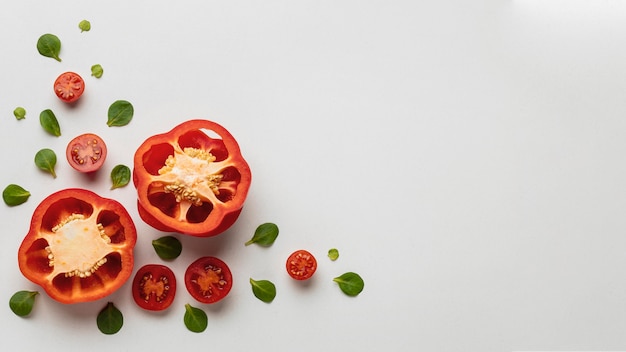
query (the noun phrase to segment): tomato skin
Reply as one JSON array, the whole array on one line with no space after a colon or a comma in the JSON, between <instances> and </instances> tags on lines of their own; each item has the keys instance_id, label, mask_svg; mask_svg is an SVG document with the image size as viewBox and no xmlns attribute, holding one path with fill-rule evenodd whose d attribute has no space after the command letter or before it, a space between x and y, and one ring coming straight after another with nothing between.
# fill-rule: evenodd
<instances>
[{"instance_id":1,"label":"tomato skin","mask_svg":"<svg viewBox=\"0 0 626 352\"><path fill-rule=\"evenodd\" d=\"M103 198L91 191L75 188L71 188L58 191L48 196L36 207L31 220L30 227L18 250L18 261L19 269L26 278L42 287L50 297L61 303L69 304L92 301L105 297L119 289L131 276L134 263L134 248L137 237L136 228L130 215L120 203L112 199ZM74 259L76 251L81 251L80 268L73 264L66 264ZM90 263L91 267L84 268L84 262Z\"/></svg>"},{"instance_id":2,"label":"tomato skin","mask_svg":"<svg viewBox=\"0 0 626 352\"><path fill-rule=\"evenodd\" d=\"M317 262L314 256L309 252L305 250L297 250L291 254L288 258L286 262L286 268L287 272L293 279L298 280L306 280L312 277L315 272L317 268Z\"/></svg>"},{"instance_id":3,"label":"tomato skin","mask_svg":"<svg viewBox=\"0 0 626 352\"><path fill-rule=\"evenodd\" d=\"M80 172L87 173L95 172L101 168L105 161L107 156L107 147L104 141L98 136L92 133L86 133L75 137L68 144L66 148L66 158L71 167Z\"/></svg>"},{"instance_id":4,"label":"tomato skin","mask_svg":"<svg viewBox=\"0 0 626 352\"><path fill-rule=\"evenodd\" d=\"M58 76L54 83L54 91L58 98L63 101L67 103L72 103L78 100L82 95L84 91L85 87L85 83L82 77L76 73L68 71L69 72L65 72Z\"/></svg>"},{"instance_id":5,"label":"tomato skin","mask_svg":"<svg viewBox=\"0 0 626 352\"><path fill-rule=\"evenodd\" d=\"M209 304L217 302L227 296L231 289L233 283L230 269L223 261L215 257L207 256L198 259L189 265L185 273L185 285L190 295L200 302Z\"/></svg>"},{"instance_id":6,"label":"tomato skin","mask_svg":"<svg viewBox=\"0 0 626 352\"><path fill-rule=\"evenodd\" d=\"M180 233L200 237L214 236L224 232L236 221L243 207L251 182L251 171L241 152L235 139L224 127L212 121L195 119L183 122L168 132L151 136L140 145L134 156L133 181L138 193L138 212L143 221L158 230ZM192 183L190 179L200 180Z\"/></svg>"},{"instance_id":7,"label":"tomato skin","mask_svg":"<svg viewBox=\"0 0 626 352\"><path fill-rule=\"evenodd\" d=\"M132 295L134 300L138 306L144 309L154 311L160 311L166 309L173 303L176 291L176 279L174 274L171 269L166 266L157 264L147 264L140 268L136 274L132 284Z\"/></svg>"}]
</instances>

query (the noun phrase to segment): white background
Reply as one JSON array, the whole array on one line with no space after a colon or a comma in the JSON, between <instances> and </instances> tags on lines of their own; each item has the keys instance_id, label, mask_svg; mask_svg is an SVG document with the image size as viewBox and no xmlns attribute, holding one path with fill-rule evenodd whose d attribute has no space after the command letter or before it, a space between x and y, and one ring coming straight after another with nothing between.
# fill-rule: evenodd
<instances>
[{"instance_id":1,"label":"white background","mask_svg":"<svg viewBox=\"0 0 626 352\"><path fill-rule=\"evenodd\" d=\"M109 191L108 172L117 164L131 165L134 151L144 139L193 117L218 121L236 137L253 172L253 184L241 218L232 229L213 239L183 237L183 255L169 264L180 278L175 304L161 315L141 310L133 303L128 284L105 300L77 305L61 305L42 293L30 318L13 316L6 302L1 313L3 345L25 350L57 350L124 351L185 349L232 351L268 350L331 351L472 351L626 349L626 79L626 2L613 0L409 1L147 1L4 1L0 6L0 142L2 146L0 186L17 182L33 194L26 204L2 209L0 301L7 302L16 290L38 288L19 273L16 254L36 205L50 193L68 187L82 187L123 202L135 220L140 234L135 253L137 264L160 263L149 242L163 234L144 225L137 215L133 186ZM180 281L187 265L202 255L216 255L230 264L236 282L226 300L212 306L195 303ZM97 177L89 178L72 170L63 158L66 143L84 131L100 134L110 147L107 162ZM304 286L292 281L283 270L287 255L300 247L315 253L320 265L314 279ZM86 94L70 109L55 98L51 86L58 73L74 70L86 78ZM96 329L96 314L109 301L113 301L124 313L124 326L118 334L106 337ZM106 127L106 109L117 98L131 101L136 115L128 127ZM271 248L243 245L260 222L278 223L281 235ZM185 302L204 308L209 317L209 329L200 335L187 331L182 321ZM347 270L361 273L366 288L356 299L344 296L331 279ZM34 44L43 33L54 33L62 40L61 63L38 55ZM261 303L251 293L248 278L273 280L279 291L272 304ZM59 154L56 179L34 167L34 152L46 146ZM48 136L38 124L39 111L53 109L61 125L62 137ZM101 80L89 76L89 68L98 62L105 70ZM26 120L17 121L11 113L17 105L27 108ZM81 19L91 20L93 30L81 34L77 26ZM334 263L325 257L329 248L338 247L341 257Z\"/></svg>"}]
</instances>

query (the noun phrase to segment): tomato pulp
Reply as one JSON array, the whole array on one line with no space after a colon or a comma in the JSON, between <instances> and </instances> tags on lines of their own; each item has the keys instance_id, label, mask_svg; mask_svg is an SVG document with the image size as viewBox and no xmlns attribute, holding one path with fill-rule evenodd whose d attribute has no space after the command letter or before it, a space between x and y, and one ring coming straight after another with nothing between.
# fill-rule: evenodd
<instances>
[{"instance_id":1,"label":"tomato pulp","mask_svg":"<svg viewBox=\"0 0 626 352\"><path fill-rule=\"evenodd\" d=\"M134 157L133 181L138 193L138 213L145 222L158 230L185 234L202 237L214 236L223 232L235 222L241 211L251 183L251 170L242 156L236 140L226 129L214 122L206 120L190 120L175 127L169 132L150 137L139 146Z\"/></svg>"},{"instance_id":2,"label":"tomato pulp","mask_svg":"<svg viewBox=\"0 0 626 352\"><path fill-rule=\"evenodd\" d=\"M54 91L58 98L67 103L72 103L78 100L82 95L84 91L85 87L85 83L82 77L76 73L72 72L66 72L57 77L54 83Z\"/></svg>"},{"instance_id":3,"label":"tomato pulp","mask_svg":"<svg viewBox=\"0 0 626 352\"><path fill-rule=\"evenodd\" d=\"M66 149L66 157L69 164L77 171L85 173L90 173L99 170L105 162L107 154L107 147L101 137L91 133L85 133L76 137L69 142Z\"/></svg>"},{"instance_id":4,"label":"tomato pulp","mask_svg":"<svg viewBox=\"0 0 626 352\"><path fill-rule=\"evenodd\" d=\"M290 255L287 260L286 265L286 269L289 275L293 278L297 280L306 280L312 277L315 272L317 268L317 262L314 256L309 252L305 250L297 250Z\"/></svg>"},{"instance_id":5,"label":"tomato pulp","mask_svg":"<svg viewBox=\"0 0 626 352\"><path fill-rule=\"evenodd\" d=\"M137 305L146 310L159 311L166 309L171 305L174 299L176 291L176 279L174 273L167 266L155 264L149 264L140 268L135 276L132 286L132 296Z\"/></svg>"},{"instance_id":6,"label":"tomato pulp","mask_svg":"<svg viewBox=\"0 0 626 352\"><path fill-rule=\"evenodd\" d=\"M65 189L52 194L46 198L38 205L33 214L29 231L23 240L18 251L18 262L20 270L26 278L39 285L54 299L62 303L76 303L96 300L111 294L123 285L131 275L134 260L133 251L136 241L136 228L129 214L121 204L114 200L101 197L90 191L82 189Z\"/></svg>"},{"instance_id":7,"label":"tomato pulp","mask_svg":"<svg viewBox=\"0 0 626 352\"><path fill-rule=\"evenodd\" d=\"M232 275L228 266L221 260L215 257L208 256L200 258L190 264L185 273L185 285L191 296L201 303L214 303L221 300L230 292L232 285Z\"/></svg>"}]
</instances>

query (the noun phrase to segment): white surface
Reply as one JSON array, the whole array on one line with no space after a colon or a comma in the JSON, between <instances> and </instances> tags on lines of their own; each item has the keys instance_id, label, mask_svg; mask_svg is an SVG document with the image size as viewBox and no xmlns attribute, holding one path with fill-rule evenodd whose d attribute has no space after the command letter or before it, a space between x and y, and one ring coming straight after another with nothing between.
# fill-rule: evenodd
<instances>
[{"instance_id":1,"label":"white surface","mask_svg":"<svg viewBox=\"0 0 626 352\"><path fill-rule=\"evenodd\" d=\"M626 1L534 0L502 1L113 1L5 1L0 6L0 42L3 54L0 69L0 140L3 148L0 184L19 183L31 191L32 197L22 206L2 209L1 263L3 282L0 301L7 302L13 291L38 288L24 279L17 268L16 253L37 203L51 192L70 186L84 187L123 202L134 217L140 232L136 250L137 265L159 261L149 242L162 234L142 223L136 214L134 187L109 191L108 172L116 163L131 165L133 152L144 139L191 118L210 118L222 124L236 136L253 172L253 184L242 217L229 232L213 239L183 238L184 254L170 265L181 279L186 265L201 255L215 254L229 263L237 280L229 297L219 305L202 306L209 315L209 330L199 335L186 330L182 321L184 303L195 303L181 285L172 309L163 314L146 313L133 304L128 285L103 301L73 306L62 305L41 294L33 315L24 320L13 315L6 304L1 316L3 345L22 349L120 351L185 349L307 351L426 351L595 350L626 349L626 162L626 98ZM95 180L75 173L61 156L69 138L84 132L96 132L110 145L107 165ZM282 262L297 247L316 253L321 267L310 285L298 285L287 278ZM88 87L78 106L68 109L52 95L52 80L66 69L84 74ZM110 299L125 313L124 327L117 335L105 336L96 329L95 314ZM118 98L133 102L136 116L127 127L108 128L105 123L107 106ZM259 223L275 221L282 231L271 248L243 245ZM367 284L358 298L344 297L331 279L348 270L359 272ZM62 39L62 63L40 56L34 47L38 36L49 31ZM51 147L60 155L56 180L36 169L31 158L42 147ZM268 306L252 296L248 277L271 279L279 287L277 299ZM46 135L39 126L38 113L49 107L58 114L63 134L59 139ZM105 68L100 80L89 77L89 67L97 62ZM16 105L27 108L27 119L17 122L11 114ZM333 263L324 256L330 247L338 247L341 257ZM93 30L81 34L77 26L81 19L91 20Z\"/></svg>"}]
</instances>

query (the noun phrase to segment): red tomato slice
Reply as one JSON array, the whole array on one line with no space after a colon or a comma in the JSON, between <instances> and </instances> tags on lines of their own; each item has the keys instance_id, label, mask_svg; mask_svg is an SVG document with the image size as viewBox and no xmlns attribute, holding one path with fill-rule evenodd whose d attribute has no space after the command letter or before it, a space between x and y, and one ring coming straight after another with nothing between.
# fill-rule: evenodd
<instances>
[{"instance_id":1,"label":"red tomato slice","mask_svg":"<svg viewBox=\"0 0 626 352\"><path fill-rule=\"evenodd\" d=\"M86 173L94 172L101 168L107 156L107 148L105 143L98 135L87 133L76 137L67 145L66 152L66 158L71 166L78 171Z\"/></svg>"},{"instance_id":2,"label":"red tomato slice","mask_svg":"<svg viewBox=\"0 0 626 352\"><path fill-rule=\"evenodd\" d=\"M132 286L132 295L137 305L144 309L154 311L160 311L168 308L172 303L174 299L176 291L176 281L175 276L171 269L163 265L153 264L148 264L139 269L134 278Z\"/></svg>"},{"instance_id":3,"label":"red tomato slice","mask_svg":"<svg viewBox=\"0 0 626 352\"><path fill-rule=\"evenodd\" d=\"M312 277L315 272L317 268L317 263L315 257L309 252L305 250L297 250L288 257L286 264L286 268L289 275L293 278L297 280L306 280Z\"/></svg>"},{"instance_id":4,"label":"red tomato slice","mask_svg":"<svg viewBox=\"0 0 626 352\"><path fill-rule=\"evenodd\" d=\"M65 102L70 103L74 102L80 98L84 91L85 87L85 83L81 76L73 72L65 72L60 75L54 82L54 91L58 98Z\"/></svg>"},{"instance_id":5,"label":"red tomato slice","mask_svg":"<svg viewBox=\"0 0 626 352\"><path fill-rule=\"evenodd\" d=\"M232 286L232 275L230 269L224 262L217 258L213 257L202 257L190 264L185 273L185 284L188 291L196 300L202 303L214 303L224 298L229 292Z\"/></svg>"}]
</instances>

